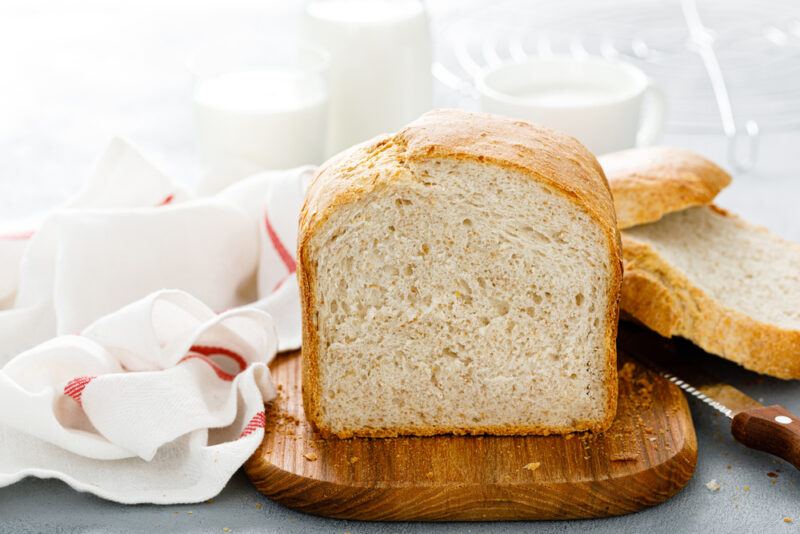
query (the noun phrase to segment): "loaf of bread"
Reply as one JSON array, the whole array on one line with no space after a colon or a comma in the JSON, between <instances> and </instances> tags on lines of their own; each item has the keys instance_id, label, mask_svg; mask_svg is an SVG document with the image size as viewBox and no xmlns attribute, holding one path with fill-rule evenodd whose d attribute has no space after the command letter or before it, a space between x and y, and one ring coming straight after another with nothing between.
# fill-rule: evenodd
<instances>
[{"instance_id":1,"label":"loaf of bread","mask_svg":"<svg viewBox=\"0 0 800 534\"><path fill-rule=\"evenodd\" d=\"M631 226L622 232L625 271L621 303L623 311L665 337L680 336L688 339L708 352L727 358L749 369L781 378L800 378L800 247L721 209L709 204L730 179L719 167L697 155L674 149L643 149L601 157L601 163L605 168L618 209L627 213L625 220Z\"/></svg>"},{"instance_id":2,"label":"loaf of bread","mask_svg":"<svg viewBox=\"0 0 800 534\"><path fill-rule=\"evenodd\" d=\"M426 114L395 135L382 136L344 152L321 167L310 186L301 215L298 244L298 273L303 313L303 391L306 416L323 435L341 437L452 434L541 434L604 430L612 421L616 407L616 337L621 266L619 238L609 189L596 159L576 140L526 122L455 110L437 110Z\"/></svg>"}]
</instances>

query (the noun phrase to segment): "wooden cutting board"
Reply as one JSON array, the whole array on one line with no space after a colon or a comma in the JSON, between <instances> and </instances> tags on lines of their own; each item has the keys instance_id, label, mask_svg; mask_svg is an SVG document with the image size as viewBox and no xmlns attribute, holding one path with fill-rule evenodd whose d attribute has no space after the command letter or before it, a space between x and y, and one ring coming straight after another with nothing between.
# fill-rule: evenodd
<instances>
[{"instance_id":1,"label":"wooden cutting board","mask_svg":"<svg viewBox=\"0 0 800 534\"><path fill-rule=\"evenodd\" d=\"M537 437L469 437L445 436L418 438L324 440L315 434L305 419L302 406L300 358L298 352L278 356L271 369L280 390L279 398L267 407L267 426L264 441L245 466L249 478L264 495L293 509L318 515L359 520L504 520L589 518L629 513L662 502L678 492L692 476L697 456L695 432L685 398L678 388L621 355L619 411L616 420L606 433L596 436L581 435Z\"/></svg>"}]
</instances>

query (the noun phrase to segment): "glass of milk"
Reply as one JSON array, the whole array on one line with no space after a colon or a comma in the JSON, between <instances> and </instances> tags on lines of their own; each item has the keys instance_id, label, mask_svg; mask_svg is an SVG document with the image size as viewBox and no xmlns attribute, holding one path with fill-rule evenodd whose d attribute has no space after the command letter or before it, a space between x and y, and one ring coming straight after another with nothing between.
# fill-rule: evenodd
<instances>
[{"instance_id":1,"label":"glass of milk","mask_svg":"<svg viewBox=\"0 0 800 534\"><path fill-rule=\"evenodd\" d=\"M432 107L432 50L428 19L424 4L418 0L311 0L305 5L304 38L327 50L331 56L330 85L331 103L330 120L326 149L327 155L332 155L354 144L367 140L381 133L394 132Z\"/></svg>"},{"instance_id":2,"label":"glass of milk","mask_svg":"<svg viewBox=\"0 0 800 534\"><path fill-rule=\"evenodd\" d=\"M211 194L238 180L263 170L289 168L305 164L320 164L324 159L329 97L328 82L329 54L312 45L287 42L277 43L253 41L243 42L231 41L211 47L192 61L191 68L196 78L193 99L199 144L205 172L198 189L201 193Z\"/></svg>"}]
</instances>

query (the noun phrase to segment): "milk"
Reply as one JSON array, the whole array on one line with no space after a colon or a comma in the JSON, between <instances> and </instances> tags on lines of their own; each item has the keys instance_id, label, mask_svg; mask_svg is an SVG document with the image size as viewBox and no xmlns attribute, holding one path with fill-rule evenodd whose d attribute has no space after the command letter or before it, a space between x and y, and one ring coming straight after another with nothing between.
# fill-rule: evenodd
<instances>
[{"instance_id":1,"label":"milk","mask_svg":"<svg viewBox=\"0 0 800 534\"><path fill-rule=\"evenodd\" d=\"M639 146L647 146L657 143L664 129L667 113L666 99L663 93L643 72L629 64L597 57L574 58L570 56L532 57L520 62L509 62L485 69L476 78L476 87L480 95L481 109L488 112L529 121L561 131L575 137L597 155Z\"/></svg>"},{"instance_id":2,"label":"milk","mask_svg":"<svg viewBox=\"0 0 800 534\"><path fill-rule=\"evenodd\" d=\"M583 86L573 86L561 84L548 84L546 85L534 85L524 86L508 92L508 94L521 99L528 103L537 105L558 107L565 106L588 106L600 104L614 99L616 94L603 87Z\"/></svg>"},{"instance_id":3,"label":"milk","mask_svg":"<svg viewBox=\"0 0 800 534\"><path fill-rule=\"evenodd\" d=\"M330 73L330 87L331 103L326 151L329 155L381 133L395 131L428 110L432 106L431 45L427 15L422 2L409 0L313 0L307 5L304 31L306 40L326 49L331 54Z\"/></svg>"},{"instance_id":4,"label":"milk","mask_svg":"<svg viewBox=\"0 0 800 534\"><path fill-rule=\"evenodd\" d=\"M213 193L237 180L262 170L288 168L306 164L317 164L323 162L328 99L325 83L321 76L311 76L306 72L289 68L277 68L223 73L199 81L194 94L194 105L201 152L207 172L199 188L205 193Z\"/></svg>"}]
</instances>

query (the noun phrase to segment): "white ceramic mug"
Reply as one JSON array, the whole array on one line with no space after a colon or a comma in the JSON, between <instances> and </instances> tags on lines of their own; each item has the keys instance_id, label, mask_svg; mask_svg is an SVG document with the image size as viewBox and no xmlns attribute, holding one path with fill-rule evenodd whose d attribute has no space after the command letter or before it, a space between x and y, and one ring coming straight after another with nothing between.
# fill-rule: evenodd
<instances>
[{"instance_id":1,"label":"white ceramic mug","mask_svg":"<svg viewBox=\"0 0 800 534\"><path fill-rule=\"evenodd\" d=\"M486 70L477 78L477 87L481 97L481 106L484 111L527 120L564 132L577 138L597 155L629 148L651 145L659 141L664 129L666 118L666 100L662 91L640 70L629 64L597 58L556 57L531 58L523 62L503 65Z\"/></svg>"}]
</instances>

